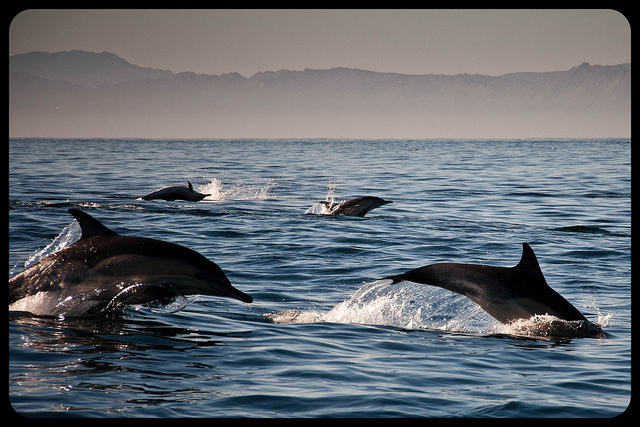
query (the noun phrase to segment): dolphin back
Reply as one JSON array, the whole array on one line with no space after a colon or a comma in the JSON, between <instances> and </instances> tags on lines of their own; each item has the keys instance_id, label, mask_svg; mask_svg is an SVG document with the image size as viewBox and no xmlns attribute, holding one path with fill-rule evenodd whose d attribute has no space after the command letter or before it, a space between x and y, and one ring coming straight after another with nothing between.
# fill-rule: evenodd
<instances>
[{"instance_id":1,"label":"dolphin back","mask_svg":"<svg viewBox=\"0 0 640 427\"><path fill-rule=\"evenodd\" d=\"M144 200L153 200L158 199L170 201L178 200L195 201L199 201L212 194L201 193L194 191L191 182L188 181L188 187L177 185L164 187L141 197Z\"/></svg>"},{"instance_id":2,"label":"dolphin back","mask_svg":"<svg viewBox=\"0 0 640 427\"><path fill-rule=\"evenodd\" d=\"M181 296L200 294L205 295L231 297L247 303L252 302L252 297L234 288L220 267L199 253L181 245L148 238L119 235L88 214L71 208L70 212L82 227L82 237L76 242L40 260L9 279L9 310L14 311L28 311L38 315L62 315L77 316L107 312L128 304L139 304Z\"/></svg>"},{"instance_id":3,"label":"dolphin back","mask_svg":"<svg viewBox=\"0 0 640 427\"><path fill-rule=\"evenodd\" d=\"M434 264L408 271L399 275L386 278L398 282L404 280L440 287L466 296L477 304L493 317L502 323L506 323L519 319L527 319L535 315L552 315L566 321L587 320L584 315L547 284L534 253L527 243L523 243L523 254L519 263L514 267L499 267L471 264L460 264L448 263Z\"/></svg>"},{"instance_id":4,"label":"dolphin back","mask_svg":"<svg viewBox=\"0 0 640 427\"><path fill-rule=\"evenodd\" d=\"M320 202L327 206L330 210L331 215L339 215L363 217L370 211L385 204L392 203L392 201L373 196L365 196L349 200L338 204L326 202Z\"/></svg>"}]
</instances>

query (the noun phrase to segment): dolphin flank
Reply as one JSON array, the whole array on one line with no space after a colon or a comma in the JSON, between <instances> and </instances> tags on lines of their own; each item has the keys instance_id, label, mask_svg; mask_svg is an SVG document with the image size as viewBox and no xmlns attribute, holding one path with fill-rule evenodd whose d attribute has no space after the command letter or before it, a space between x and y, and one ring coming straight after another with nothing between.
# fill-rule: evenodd
<instances>
[{"instance_id":1,"label":"dolphin flank","mask_svg":"<svg viewBox=\"0 0 640 427\"><path fill-rule=\"evenodd\" d=\"M54 315L79 316L109 312L130 304L143 304L179 296L199 294L205 295L231 297L247 303L252 302L252 297L234 288L220 267L197 252L180 245L148 238L118 235L88 214L77 209L69 209L82 228L82 236L78 241L61 250L42 259L9 279L9 311L27 311L37 315Z\"/></svg>"},{"instance_id":2,"label":"dolphin flank","mask_svg":"<svg viewBox=\"0 0 640 427\"><path fill-rule=\"evenodd\" d=\"M440 287L464 295L477 304L490 315L502 323L510 323L519 319L528 319L537 315L550 315L567 322L576 322L576 327L569 335L597 337L604 337L604 332L599 326L588 321L585 316L563 297L549 286L546 281L533 251L527 243L523 243L523 254L518 264L513 267L500 267L472 264L443 263L430 265L408 271L399 275L385 278L398 282L405 280Z\"/></svg>"},{"instance_id":3,"label":"dolphin flank","mask_svg":"<svg viewBox=\"0 0 640 427\"><path fill-rule=\"evenodd\" d=\"M339 203L334 203L326 201L319 202L324 205L329 211L329 215L335 215L356 216L363 217L370 211L385 204L392 203L392 201L382 199L378 197L369 196L360 197Z\"/></svg>"},{"instance_id":4,"label":"dolphin flank","mask_svg":"<svg viewBox=\"0 0 640 427\"><path fill-rule=\"evenodd\" d=\"M193 190L192 184L188 180L188 187L177 185L164 187L142 197L143 200L151 200L158 199L170 201L178 200L195 201L199 201L212 194L199 193Z\"/></svg>"}]
</instances>

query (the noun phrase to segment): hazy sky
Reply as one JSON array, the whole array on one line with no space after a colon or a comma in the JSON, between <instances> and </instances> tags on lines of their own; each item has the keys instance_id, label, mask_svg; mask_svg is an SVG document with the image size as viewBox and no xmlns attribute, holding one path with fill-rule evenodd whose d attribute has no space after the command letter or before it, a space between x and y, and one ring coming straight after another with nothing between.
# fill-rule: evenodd
<instances>
[{"instance_id":1,"label":"hazy sky","mask_svg":"<svg viewBox=\"0 0 640 427\"><path fill-rule=\"evenodd\" d=\"M612 65L631 61L630 26L624 15L612 10L26 10L15 16L9 28L9 55L35 51L55 52L64 50L109 51L136 65L170 70L212 74L236 72L248 77L259 71L321 69L341 66L375 71L414 74L456 74L460 73L496 75L512 72L565 70L584 62L603 65Z\"/></svg>"}]
</instances>

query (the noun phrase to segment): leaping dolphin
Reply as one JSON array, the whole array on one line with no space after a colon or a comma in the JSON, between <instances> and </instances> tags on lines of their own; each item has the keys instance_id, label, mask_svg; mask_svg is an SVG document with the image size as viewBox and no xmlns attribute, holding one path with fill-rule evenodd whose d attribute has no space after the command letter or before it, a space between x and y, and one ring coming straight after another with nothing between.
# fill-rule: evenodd
<instances>
[{"instance_id":1,"label":"leaping dolphin","mask_svg":"<svg viewBox=\"0 0 640 427\"><path fill-rule=\"evenodd\" d=\"M527 243L523 243L523 253L520 261L515 267L501 267L471 264L443 263L430 265L408 271L399 275L387 277L396 283L405 280L440 287L464 295L477 304L490 315L502 323L509 323L519 319L528 319L536 315L552 315L563 321L577 321L573 332L568 335L601 337L605 334L599 326L588 321L585 316L564 298L547 284L533 250ZM565 324L563 333L567 333Z\"/></svg>"},{"instance_id":2,"label":"leaping dolphin","mask_svg":"<svg viewBox=\"0 0 640 427\"><path fill-rule=\"evenodd\" d=\"M330 215L335 215L356 216L363 217L370 211L385 204L392 203L392 201L382 199L378 197L370 196L360 197L339 203L335 203L327 201L321 201L320 203L324 205L328 210Z\"/></svg>"},{"instance_id":3,"label":"leaping dolphin","mask_svg":"<svg viewBox=\"0 0 640 427\"><path fill-rule=\"evenodd\" d=\"M210 195L194 191L191 182L188 180L188 187L177 185L164 187L142 197L143 200L149 200L160 199L170 201L178 200L195 201L199 201Z\"/></svg>"},{"instance_id":4,"label":"leaping dolphin","mask_svg":"<svg viewBox=\"0 0 640 427\"><path fill-rule=\"evenodd\" d=\"M130 304L143 304L176 296L198 294L231 297L247 303L252 302L252 297L234 288L220 267L197 252L180 245L148 238L119 235L85 212L71 208L70 212L81 226L82 234L80 240L57 252L42 259L9 279L9 310L27 311L37 315L54 315L79 316L109 312Z\"/></svg>"}]
</instances>

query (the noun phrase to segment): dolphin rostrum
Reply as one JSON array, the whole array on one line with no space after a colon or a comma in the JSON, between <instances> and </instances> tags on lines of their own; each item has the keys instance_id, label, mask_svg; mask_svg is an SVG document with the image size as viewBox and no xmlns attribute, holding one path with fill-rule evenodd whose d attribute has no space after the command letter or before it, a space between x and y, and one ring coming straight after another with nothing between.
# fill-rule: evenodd
<instances>
[{"instance_id":1,"label":"dolphin rostrum","mask_svg":"<svg viewBox=\"0 0 640 427\"><path fill-rule=\"evenodd\" d=\"M523 243L523 254L518 264L513 267L501 267L472 264L444 263L434 264L411 270L396 276L386 277L395 283L405 280L440 287L450 291L464 295L477 304L490 315L502 323L509 323L519 319L528 319L536 315L551 315L563 321L571 322L576 321L575 329L568 335L601 337L605 334L599 326L588 321L585 316L564 298L547 284L533 250L527 243ZM566 325L559 325L564 329L566 334Z\"/></svg>"},{"instance_id":2,"label":"dolphin rostrum","mask_svg":"<svg viewBox=\"0 0 640 427\"><path fill-rule=\"evenodd\" d=\"M197 252L180 245L148 238L118 235L88 214L77 209L68 209L81 226L82 235L79 240L63 249L42 259L9 279L9 311L27 311L37 315L79 316L109 312L130 304L143 304L180 296L198 294L231 297L247 303L252 302L252 297L234 288L220 267Z\"/></svg>"},{"instance_id":3,"label":"dolphin rostrum","mask_svg":"<svg viewBox=\"0 0 640 427\"><path fill-rule=\"evenodd\" d=\"M143 200L149 200L160 199L170 201L178 200L195 201L199 201L210 195L194 191L191 182L188 180L188 187L177 185L164 187L142 197Z\"/></svg>"},{"instance_id":4,"label":"dolphin rostrum","mask_svg":"<svg viewBox=\"0 0 640 427\"><path fill-rule=\"evenodd\" d=\"M392 203L392 201L382 199L378 197L370 196L360 197L339 203L335 203L327 201L321 201L320 203L324 205L328 210L330 215L335 215L356 216L363 217L370 211L385 204Z\"/></svg>"}]
</instances>

